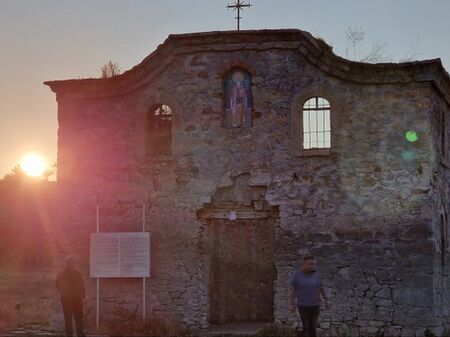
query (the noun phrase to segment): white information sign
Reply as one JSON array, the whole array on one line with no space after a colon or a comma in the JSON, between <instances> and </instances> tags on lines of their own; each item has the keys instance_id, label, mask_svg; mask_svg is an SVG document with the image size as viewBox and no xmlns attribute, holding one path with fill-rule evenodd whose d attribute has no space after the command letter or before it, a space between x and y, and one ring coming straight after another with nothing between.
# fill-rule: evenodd
<instances>
[{"instance_id":1,"label":"white information sign","mask_svg":"<svg viewBox=\"0 0 450 337\"><path fill-rule=\"evenodd\" d=\"M118 278L122 277L133 278L142 278L150 276L150 237L148 232L133 232L127 233L92 233L90 239L90 277L95 278Z\"/></svg>"}]
</instances>

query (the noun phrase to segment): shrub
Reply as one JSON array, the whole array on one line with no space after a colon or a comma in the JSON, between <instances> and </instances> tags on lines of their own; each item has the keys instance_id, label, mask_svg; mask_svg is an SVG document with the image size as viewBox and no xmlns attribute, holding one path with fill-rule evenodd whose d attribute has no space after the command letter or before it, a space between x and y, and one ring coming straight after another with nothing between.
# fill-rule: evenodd
<instances>
[{"instance_id":1,"label":"shrub","mask_svg":"<svg viewBox=\"0 0 450 337\"><path fill-rule=\"evenodd\" d=\"M274 323L264 328L259 332L258 332L256 336L261 337L270 337L274 336L281 337L292 337L296 336L296 332L295 329L287 327L283 325L278 323Z\"/></svg>"},{"instance_id":2,"label":"shrub","mask_svg":"<svg viewBox=\"0 0 450 337\"><path fill-rule=\"evenodd\" d=\"M180 330L174 322L165 317L161 315L156 315L154 314L145 320L144 327L144 335L149 336L178 336L182 334Z\"/></svg>"},{"instance_id":3,"label":"shrub","mask_svg":"<svg viewBox=\"0 0 450 337\"><path fill-rule=\"evenodd\" d=\"M138 336L143 335L143 325L142 318L138 318L138 307L131 311L124 307L123 304L115 304L113 312L114 317L113 321L109 322L108 327L108 334L111 336Z\"/></svg>"},{"instance_id":4,"label":"shrub","mask_svg":"<svg viewBox=\"0 0 450 337\"><path fill-rule=\"evenodd\" d=\"M428 328L427 327L424 331L424 336L427 337L436 337L436 335Z\"/></svg>"},{"instance_id":5,"label":"shrub","mask_svg":"<svg viewBox=\"0 0 450 337\"><path fill-rule=\"evenodd\" d=\"M113 314L115 319L109 323L108 335L113 336L185 336L189 333L186 331L182 331L174 321L162 315L153 314L144 321L143 320L141 314L138 310L138 305L134 310L130 310L124 307L123 304L115 304Z\"/></svg>"}]
</instances>

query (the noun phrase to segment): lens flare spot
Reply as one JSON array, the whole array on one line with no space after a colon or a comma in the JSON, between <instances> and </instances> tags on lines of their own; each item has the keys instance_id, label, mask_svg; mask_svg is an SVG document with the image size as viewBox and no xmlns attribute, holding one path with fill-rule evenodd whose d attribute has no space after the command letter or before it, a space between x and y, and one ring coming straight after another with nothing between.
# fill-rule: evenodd
<instances>
[{"instance_id":1,"label":"lens flare spot","mask_svg":"<svg viewBox=\"0 0 450 337\"><path fill-rule=\"evenodd\" d=\"M401 155L403 159L407 161L411 161L415 159L415 153L412 151L403 151Z\"/></svg>"},{"instance_id":2,"label":"lens flare spot","mask_svg":"<svg viewBox=\"0 0 450 337\"><path fill-rule=\"evenodd\" d=\"M41 155L34 153L29 153L24 156L21 161L20 164L21 169L28 175L34 177L40 177L43 175L47 168L47 164L45 160Z\"/></svg>"},{"instance_id":3,"label":"lens flare spot","mask_svg":"<svg viewBox=\"0 0 450 337\"><path fill-rule=\"evenodd\" d=\"M413 130L410 130L406 132L405 136L408 142L416 142L419 138L417 132Z\"/></svg>"}]
</instances>

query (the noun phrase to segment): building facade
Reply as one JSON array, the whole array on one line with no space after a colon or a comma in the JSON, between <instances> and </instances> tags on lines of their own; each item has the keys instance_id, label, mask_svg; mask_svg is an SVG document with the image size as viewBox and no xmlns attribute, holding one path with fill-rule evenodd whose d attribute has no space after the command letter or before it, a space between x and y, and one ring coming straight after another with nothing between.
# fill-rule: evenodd
<instances>
[{"instance_id":1,"label":"building facade","mask_svg":"<svg viewBox=\"0 0 450 337\"><path fill-rule=\"evenodd\" d=\"M303 253L316 255L332 305L321 314L320 325L323 330L367 336L382 332L390 336L421 335L427 327L440 334L449 325L448 255L449 165L448 138L450 79L439 60L394 64L362 64L339 58L326 43L301 30L262 30L172 35L138 65L123 74L108 79L88 79L47 82L58 100L58 184L61 192L59 224L67 236L66 250L79 253L87 271L89 262L89 234L96 231L96 205L100 207L101 232L141 231L142 205L146 206L146 229L151 234L151 275L146 284L146 312L164 313L192 328L241 321L272 321L292 324L298 320L287 308L287 282ZM141 304L142 283L137 279L101 279L101 314L108 317L115 302ZM90 303L95 303L95 280L89 281Z\"/></svg>"}]
</instances>

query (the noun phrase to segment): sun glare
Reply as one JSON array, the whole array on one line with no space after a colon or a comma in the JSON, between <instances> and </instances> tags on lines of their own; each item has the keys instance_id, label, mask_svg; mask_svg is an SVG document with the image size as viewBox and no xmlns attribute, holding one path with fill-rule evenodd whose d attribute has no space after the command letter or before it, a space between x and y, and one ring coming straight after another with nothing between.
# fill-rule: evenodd
<instances>
[{"instance_id":1,"label":"sun glare","mask_svg":"<svg viewBox=\"0 0 450 337\"><path fill-rule=\"evenodd\" d=\"M45 160L41 155L34 153L29 153L24 156L21 161L20 166L24 173L30 176L35 177L40 177L43 175L47 168L47 164Z\"/></svg>"}]
</instances>

